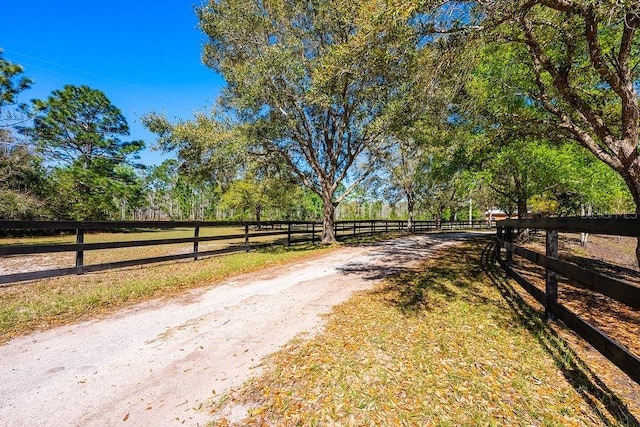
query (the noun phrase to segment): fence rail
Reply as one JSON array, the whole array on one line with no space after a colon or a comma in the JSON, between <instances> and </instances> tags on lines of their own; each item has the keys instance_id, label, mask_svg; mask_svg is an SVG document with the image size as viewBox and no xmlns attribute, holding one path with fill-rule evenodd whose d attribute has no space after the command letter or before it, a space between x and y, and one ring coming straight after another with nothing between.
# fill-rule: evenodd
<instances>
[{"instance_id":1,"label":"fence rail","mask_svg":"<svg viewBox=\"0 0 640 427\"><path fill-rule=\"evenodd\" d=\"M545 308L545 316L550 319L559 319L572 329L636 382L640 384L640 358L600 330L587 322L558 302L558 276L562 276L590 290L605 295L634 309L640 309L640 288L630 283L589 270L559 259L558 252L558 232L586 233L640 237L640 220L633 215L608 218L580 218L576 217L506 220L497 222L496 251L496 258L504 270ZM540 290L512 267L514 254L545 268L545 291ZM515 231L523 229L538 229L546 231L546 253L542 254L525 248L514 243ZM505 248L505 258L501 257L501 248Z\"/></svg>"},{"instance_id":2,"label":"fence rail","mask_svg":"<svg viewBox=\"0 0 640 427\"><path fill-rule=\"evenodd\" d=\"M95 221L0 221L0 231L14 230L43 231L66 231L75 233L75 243L45 244L0 244L0 257L70 252L75 254L75 266L0 275L0 285L52 277L93 272L125 267L192 258L194 260L204 257L251 250L275 244L290 244L294 242L315 242L319 240L322 229L321 223L304 221L235 222L229 221L184 221L180 222L158 221L123 221L117 222ZM194 244L191 252L87 265L84 260L86 252L100 250L168 245L175 244ZM87 243L84 236L89 232L129 230L171 230L173 229L190 229L191 237ZM336 221L334 230L336 238L397 231L406 231L407 222L400 220L356 220L352 221ZM457 221L451 222L413 221L410 232L420 232L437 229L450 230L469 228L487 228L485 221ZM217 234L210 236L202 236L202 230L218 228L234 228L238 230L233 234ZM213 250L201 250L200 243L227 241L229 246ZM254 239L274 237L275 241L259 242Z\"/></svg>"}]
</instances>

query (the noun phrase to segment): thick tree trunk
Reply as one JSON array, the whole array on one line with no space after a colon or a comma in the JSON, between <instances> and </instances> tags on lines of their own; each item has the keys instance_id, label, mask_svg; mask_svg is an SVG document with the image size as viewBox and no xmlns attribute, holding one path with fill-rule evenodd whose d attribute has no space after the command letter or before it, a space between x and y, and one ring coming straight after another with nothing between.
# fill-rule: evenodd
<instances>
[{"instance_id":1,"label":"thick tree trunk","mask_svg":"<svg viewBox=\"0 0 640 427\"><path fill-rule=\"evenodd\" d=\"M407 230L408 232L412 232L413 228L414 209L415 205L415 202L412 197L411 199L410 196L407 200L408 213Z\"/></svg>"},{"instance_id":2,"label":"thick tree trunk","mask_svg":"<svg viewBox=\"0 0 640 427\"><path fill-rule=\"evenodd\" d=\"M640 218L640 166L637 161L626 170L616 170L623 178L631 194L635 204L635 210L636 218ZM640 237L638 235L635 253L638 266L640 266Z\"/></svg>"},{"instance_id":3,"label":"thick tree trunk","mask_svg":"<svg viewBox=\"0 0 640 427\"><path fill-rule=\"evenodd\" d=\"M336 241L336 235L334 226L335 222L335 215L338 204L333 201L333 191L323 191L322 194L322 243L332 243Z\"/></svg>"},{"instance_id":4,"label":"thick tree trunk","mask_svg":"<svg viewBox=\"0 0 640 427\"><path fill-rule=\"evenodd\" d=\"M336 206L333 201L330 195L326 200L324 196L323 199L323 218L323 229L321 243L332 243L336 241L335 234L334 223L335 225L335 210Z\"/></svg>"}]
</instances>

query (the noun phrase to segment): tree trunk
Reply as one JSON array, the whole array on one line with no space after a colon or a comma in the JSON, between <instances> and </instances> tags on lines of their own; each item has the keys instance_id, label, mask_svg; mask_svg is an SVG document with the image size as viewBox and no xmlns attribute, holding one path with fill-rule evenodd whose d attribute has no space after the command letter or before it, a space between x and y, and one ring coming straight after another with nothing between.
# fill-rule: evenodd
<instances>
[{"instance_id":1,"label":"tree trunk","mask_svg":"<svg viewBox=\"0 0 640 427\"><path fill-rule=\"evenodd\" d=\"M635 213L636 219L640 218L640 166L634 162L635 167L630 166L628 170L616 170L623 178L632 196L635 206ZM640 237L638 235L635 253L637 265L640 266Z\"/></svg>"},{"instance_id":2,"label":"tree trunk","mask_svg":"<svg viewBox=\"0 0 640 427\"><path fill-rule=\"evenodd\" d=\"M412 197L408 197L407 200L408 216L407 227L407 231L410 232L413 230L413 224L414 210L415 202Z\"/></svg>"},{"instance_id":3,"label":"tree trunk","mask_svg":"<svg viewBox=\"0 0 640 427\"><path fill-rule=\"evenodd\" d=\"M334 203L332 199L332 195L323 194L323 227L321 243L332 243L336 241L334 228L335 220L334 216L337 204Z\"/></svg>"},{"instance_id":4,"label":"tree trunk","mask_svg":"<svg viewBox=\"0 0 640 427\"><path fill-rule=\"evenodd\" d=\"M519 194L517 202L517 207L518 217L519 219L523 219L527 218L528 212L527 199Z\"/></svg>"},{"instance_id":5,"label":"tree trunk","mask_svg":"<svg viewBox=\"0 0 640 427\"><path fill-rule=\"evenodd\" d=\"M257 229L260 230L261 228L261 213L262 209L260 205L257 205L255 209L255 219L257 223Z\"/></svg>"}]
</instances>

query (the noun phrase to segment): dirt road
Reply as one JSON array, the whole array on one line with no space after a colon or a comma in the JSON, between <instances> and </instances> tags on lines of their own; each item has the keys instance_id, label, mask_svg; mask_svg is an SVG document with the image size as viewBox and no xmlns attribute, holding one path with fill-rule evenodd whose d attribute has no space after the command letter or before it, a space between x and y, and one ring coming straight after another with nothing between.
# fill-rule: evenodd
<instances>
[{"instance_id":1,"label":"dirt road","mask_svg":"<svg viewBox=\"0 0 640 427\"><path fill-rule=\"evenodd\" d=\"M0 426L95 426L204 425L210 418L205 409L211 398L241 384L250 377L259 373L261 360L299 334L317 332L323 323L322 316L356 291L370 288L378 280L412 266L437 248L468 238L473 234L455 234L416 236L357 247L342 248L318 258L236 277L216 286L188 293L176 300L146 303L111 317L56 329L13 340L0 348Z\"/></svg>"}]
</instances>

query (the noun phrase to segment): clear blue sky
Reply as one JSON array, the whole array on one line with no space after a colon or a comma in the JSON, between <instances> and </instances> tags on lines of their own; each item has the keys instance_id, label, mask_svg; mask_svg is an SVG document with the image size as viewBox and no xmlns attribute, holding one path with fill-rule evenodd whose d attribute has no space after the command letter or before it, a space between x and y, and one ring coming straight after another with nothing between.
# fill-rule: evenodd
<instances>
[{"instance_id":1,"label":"clear blue sky","mask_svg":"<svg viewBox=\"0 0 640 427\"><path fill-rule=\"evenodd\" d=\"M0 26L0 48L4 50L4 58L25 67L25 75L34 80L34 85L21 96L23 103L35 98L45 99L53 89L61 89L65 84L86 85L104 92L114 105L121 109L128 121L131 129L130 139L143 139L149 147L155 143L154 135L146 131L140 124L140 117L151 111L163 112L171 119L177 118L188 119L197 111L211 107L225 82L220 76L202 64L200 57L205 38L198 28L193 3L188 0L112 0L108 1L74 0L2 0L2 22ZM169 155L147 150L141 155L144 164L158 164Z\"/></svg>"}]
</instances>

